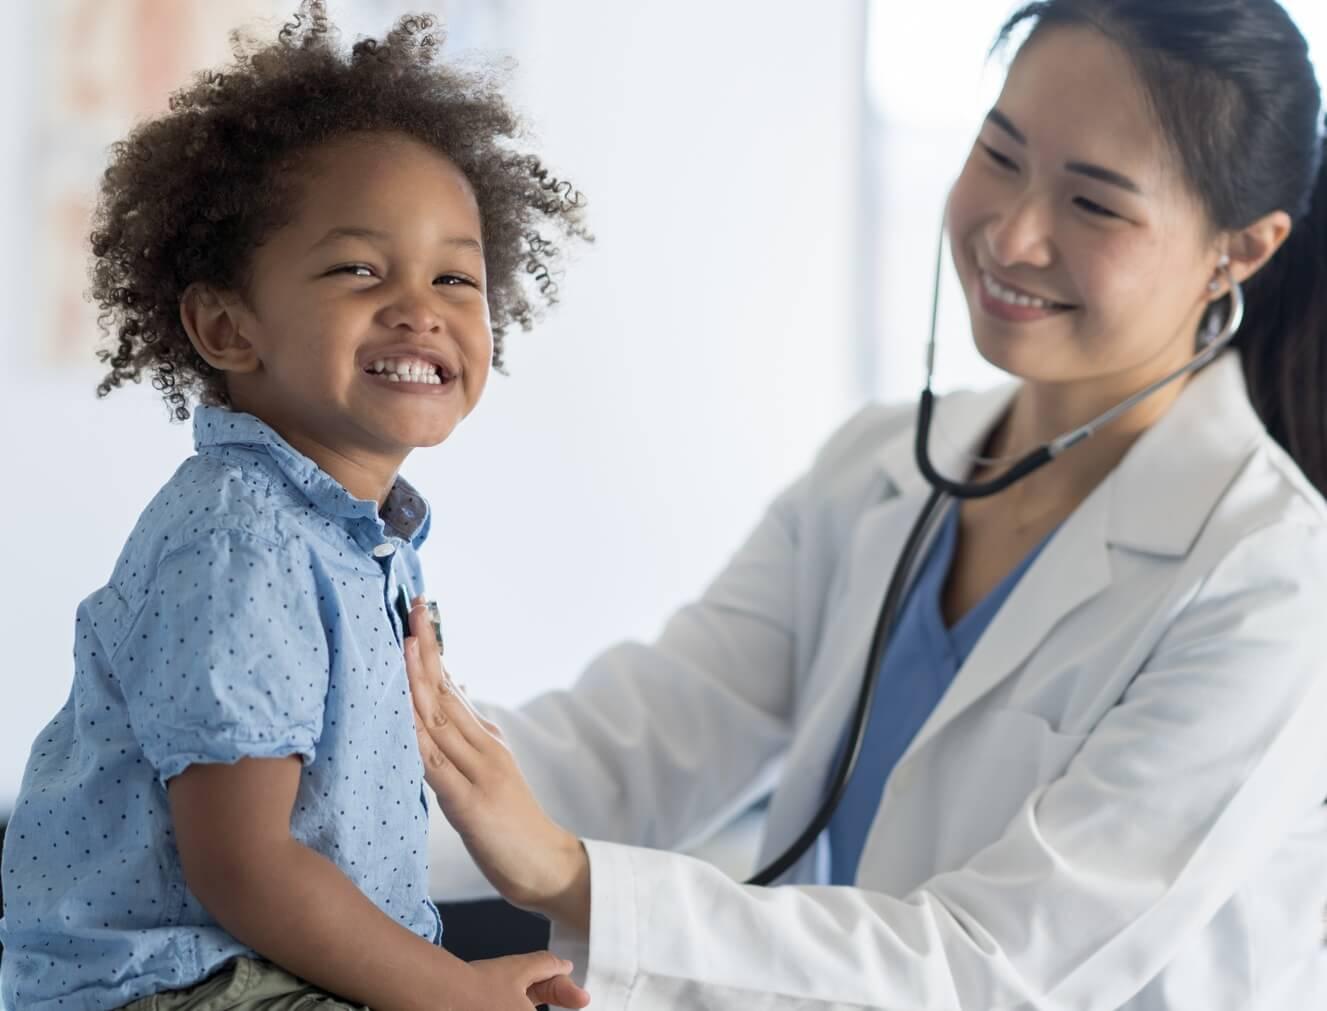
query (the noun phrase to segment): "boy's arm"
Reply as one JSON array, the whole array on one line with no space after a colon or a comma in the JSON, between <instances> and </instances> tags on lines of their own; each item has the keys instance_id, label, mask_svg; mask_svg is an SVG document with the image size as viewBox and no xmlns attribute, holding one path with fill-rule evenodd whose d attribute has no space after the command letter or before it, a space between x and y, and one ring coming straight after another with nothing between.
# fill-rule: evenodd
<instances>
[{"instance_id":1,"label":"boy's arm","mask_svg":"<svg viewBox=\"0 0 1327 1011\"><path fill-rule=\"evenodd\" d=\"M293 839L290 833L290 821L301 773L301 759L294 756L276 759L243 759L234 764L195 764L169 781L168 790L177 844L188 886L224 929L246 945L293 974L335 994L373 1008L436 1008L466 986L467 965L399 924L376 907L332 862Z\"/></svg>"},{"instance_id":2,"label":"boy's arm","mask_svg":"<svg viewBox=\"0 0 1327 1011\"><path fill-rule=\"evenodd\" d=\"M167 783L178 850L188 886L225 930L261 955L309 983L377 1011L415 1011L510 1006L495 991L485 963L468 964L411 932L377 908L332 862L292 838L289 828L301 772L301 759L295 756L275 759L245 758L233 764L194 764ZM552 955L530 956L534 975L554 976L566 970ZM547 958L546 974L533 960Z\"/></svg>"}]
</instances>

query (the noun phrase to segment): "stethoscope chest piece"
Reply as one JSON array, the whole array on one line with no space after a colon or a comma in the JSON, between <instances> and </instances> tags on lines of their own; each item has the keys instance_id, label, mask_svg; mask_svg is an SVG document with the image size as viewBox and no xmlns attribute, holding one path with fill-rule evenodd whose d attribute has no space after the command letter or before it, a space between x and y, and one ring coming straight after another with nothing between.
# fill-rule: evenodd
<instances>
[{"instance_id":1,"label":"stethoscope chest piece","mask_svg":"<svg viewBox=\"0 0 1327 1011\"><path fill-rule=\"evenodd\" d=\"M436 601L426 598L425 603L426 612L438 646L438 650L440 657L444 652L444 642L439 609ZM403 634L408 636L410 629L410 599L409 595L404 587L399 587L396 602L396 611L401 624Z\"/></svg>"}]
</instances>

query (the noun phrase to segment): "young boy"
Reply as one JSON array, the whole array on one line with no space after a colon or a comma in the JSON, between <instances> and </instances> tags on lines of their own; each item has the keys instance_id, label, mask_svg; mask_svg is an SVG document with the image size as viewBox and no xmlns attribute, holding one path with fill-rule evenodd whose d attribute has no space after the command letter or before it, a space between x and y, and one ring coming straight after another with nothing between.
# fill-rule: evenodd
<instances>
[{"instance_id":1,"label":"young boy","mask_svg":"<svg viewBox=\"0 0 1327 1011\"><path fill-rule=\"evenodd\" d=\"M510 324L529 326L558 251L540 229L585 239L579 196L512 144L518 124L502 97L479 80L439 63L428 17L403 18L385 38L340 51L322 4L308 0L273 45L243 51L225 72L202 75L111 153L93 235L93 293L117 333L101 395L148 370L179 420L194 412L196 450L144 511L107 584L79 606L72 694L33 747L4 851L5 913L0 995L10 1011L272 1007L346 1002L388 1009L527 1009L539 1001L582 1007L589 998L565 976L570 966L547 953L465 964L438 947L443 927L427 893L427 806L402 653L400 605L424 589L416 551L429 530L429 506L397 472L412 449L439 444L476 405Z\"/></svg>"}]
</instances>

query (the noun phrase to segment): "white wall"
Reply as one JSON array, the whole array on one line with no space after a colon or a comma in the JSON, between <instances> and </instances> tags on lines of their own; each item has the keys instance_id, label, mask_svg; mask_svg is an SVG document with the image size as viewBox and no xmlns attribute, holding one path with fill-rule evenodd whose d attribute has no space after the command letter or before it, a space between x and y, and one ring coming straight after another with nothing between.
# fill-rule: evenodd
<instances>
[{"instance_id":1,"label":"white wall","mask_svg":"<svg viewBox=\"0 0 1327 1011\"><path fill-rule=\"evenodd\" d=\"M623 636L651 636L672 607L699 590L733 550L768 498L800 469L823 436L853 408L868 380L856 373L858 130L861 111L862 5L854 0L811 5L791 0L563 0L521 4L521 27L511 46L523 65L515 87L551 161L587 193L599 244L573 264L563 284L564 304L538 330L510 342L511 379L495 378L479 411L448 445L410 460L405 471L432 498L437 522L423 558L445 617L452 671L480 697L511 702L571 681L594 652ZM0 402L6 476L0 523L8 538L0 600L0 813L12 803L29 744L69 692L73 613L80 599L103 583L138 511L190 447L188 429L172 424L147 385L95 401L96 367L58 370L41 362L31 342L33 277L28 258L33 162L27 146L8 142L0 159L0 295L4 300ZM0 118L11 138L24 138L38 70L31 62L32 4L9 5L0 66ZM69 284L84 287L84 263L68 264Z\"/></svg>"}]
</instances>

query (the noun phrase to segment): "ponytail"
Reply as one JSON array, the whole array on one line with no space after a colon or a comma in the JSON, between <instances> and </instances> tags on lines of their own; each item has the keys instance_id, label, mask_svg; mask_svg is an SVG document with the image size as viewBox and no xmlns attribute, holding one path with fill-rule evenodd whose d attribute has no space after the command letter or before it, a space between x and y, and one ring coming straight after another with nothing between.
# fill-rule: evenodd
<instances>
[{"instance_id":1,"label":"ponytail","mask_svg":"<svg viewBox=\"0 0 1327 1011\"><path fill-rule=\"evenodd\" d=\"M1270 261L1247 285L1248 313L1235 345L1240 350L1251 401L1268 431L1288 453L1320 493L1327 495L1327 148L1322 156L1307 214L1296 222L1288 239Z\"/></svg>"}]
</instances>

